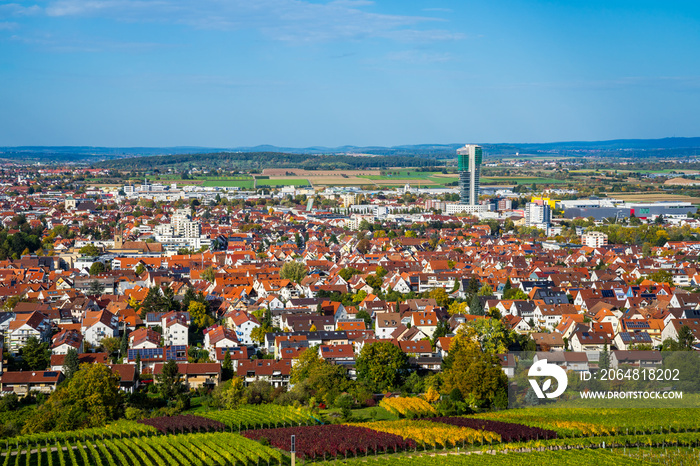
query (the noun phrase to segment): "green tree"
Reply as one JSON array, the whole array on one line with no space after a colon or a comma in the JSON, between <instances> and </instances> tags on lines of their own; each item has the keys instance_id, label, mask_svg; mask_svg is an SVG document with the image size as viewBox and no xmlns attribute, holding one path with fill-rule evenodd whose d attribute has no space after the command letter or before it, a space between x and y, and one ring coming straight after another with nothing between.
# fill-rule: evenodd
<instances>
[{"instance_id":1,"label":"green tree","mask_svg":"<svg viewBox=\"0 0 700 466\"><path fill-rule=\"evenodd\" d=\"M450 329L449 323L445 320L440 319L438 322L434 333L431 342L434 349L437 342L438 342L438 338L446 336L449 333Z\"/></svg>"},{"instance_id":2,"label":"green tree","mask_svg":"<svg viewBox=\"0 0 700 466\"><path fill-rule=\"evenodd\" d=\"M174 360L168 360L162 367L161 373L156 375L156 380L159 393L163 400L168 401L174 400L177 396L185 391L185 386L177 364Z\"/></svg>"},{"instance_id":3,"label":"green tree","mask_svg":"<svg viewBox=\"0 0 700 466\"><path fill-rule=\"evenodd\" d=\"M375 290L379 290L383 284L383 280L378 276L373 274L369 274L365 279L365 282Z\"/></svg>"},{"instance_id":4,"label":"green tree","mask_svg":"<svg viewBox=\"0 0 700 466\"><path fill-rule=\"evenodd\" d=\"M358 304L362 302L367 296L367 292L363 290L359 290L355 295L352 299L352 300L354 304Z\"/></svg>"},{"instance_id":5,"label":"green tree","mask_svg":"<svg viewBox=\"0 0 700 466\"><path fill-rule=\"evenodd\" d=\"M368 253L371 247L370 241L366 238L361 239L356 246L357 251L364 255Z\"/></svg>"},{"instance_id":6,"label":"green tree","mask_svg":"<svg viewBox=\"0 0 700 466\"><path fill-rule=\"evenodd\" d=\"M148 291L146 296L141 304L140 311L140 315L141 319L145 319L148 313L159 312L165 312L162 296L160 288L156 285L150 287Z\"/></svg>"},{"instance_id":7,"label":"green tree","mask_svg":"<svg viewBox=\"0 0 700 466\"><path fill-rule=\"evenodd\" d=\"M610 354L607 342L604 345L603 351L601 353L599 357L599 368L602 370L606 370L610 368Z\"/></svg>"},{"instance_id":8,"label":"green tree","mask_svg":"<svg viewBox=\"0 0 700 466\"><path fill-rule=\"evenodd\" d=\"M41 371L46 369L49 364L51 354L48 343L41 342L35 337L31 337L26 340L25 346L21 349L21 354L23 362L29 370L36 370Z\"/></svg>"},{"instance_id":9,"label":"green tree","mask_svg":"<svg viewBox=\"0 0 700 466\"><path fill-rule=\"evenodd\" d=\"M368 312L364 310L361 310L357 312L356 317L358 319L363 319L365 323L365 325L367 329L371 329L372 328L372 324L373 322L371 316Z\"/></svg>"},{"instance_id":10,"label":"green tree","mask_svg":"<svg viewBox=\"0 0 700 466\"><path fill-rule=\"evenodd\" d=\"M165 311L165 312L174 311L180 311L180 303L175 298L174 290L168 284L161 289L162 291L161 304Z\"/></svg>"},{"instance_id":11,"label":"green tree","mask_svg":"<svg viewBox=\"0 0 700 466\"><path fill-rule=\"evenodd\" d=\"M442 393L449 394L457 388L464 399L473 399L478 407L487 407L493 405L498 395L507 388L507 377L503 372L499 361L494 353L482 349L472 334L473 330L459 331L457 336L452 340L446 368L443 372L443 382Z\"/></svg>"},{"instance_id":12,"label":"green tree","mask_svg":"<svg viewBox=\"0 0 700 466\"><path fill-rule=\"evenodd\" d=\"M86 256L93 257L97 256L101 253L100 252L98 248L92 244L88 244L88 245L83 246L79 251L80 254Z\"/></svg>"},{"instance_id":13,"label":"green tree","mask_svg":"<svg viewBox=\"0 0 700 466\"><path fill-rule=\"evenodd\" d=\"M493 318L487 318L483 319L477 319L464 323L463 327L476 343L478 343L481 350L485 352L491 352L495 354L505 353L508 347L515 337L506 328L501 321Z\"/></svg>"},{"instance_id":14,"label":"green tree","mask_svg":"<svg viewBox=\"0 0 700 466\"><path fill-rule=\"evenodd\" d=\"M105 287L98 280L95 280L91 281L87 291L88 296L89 295L93 295L100 296L104 293Z\"/></svg>"},{"instance_id":15,"label":"green tree","mask_svg":"<svg viewBox=\"0 0 700 466\"><path fill-rule=\"evenodd\" d=\"M100 345L104 348L105 352L111 355L115 353L120 349L121 345L121 340L117 337L105 337L100 341Z\"/></svg>"},{"instance_id":16,"label":"green tree","mask_svg":"<svg viewBox=\"0 0 700 466\"><path fill-rule=\"evenodd\" d=\"M138 378L141 372L141 364L140 351L137 351L134 360L134 362L136 370L136 374L137 378Z\"/></svg>"},{"instance_id":17,"label":"green tree","mask_svg":"<svg viewBox=\"0 0 700 466\"><path fill-rule=\"evenodd\" d=\"M316 398L323 401L327 406L332 406L341 393L349 389L346 366L331 364L323 359L319 364L315 365L310 368L308 378L306 381L307 386L313 391Z\"/></svg>"},{"instance_id":18,"label":"green tree","mask_svg":"<svg viewBox=\"0 0 700 466\"><path fill-rule=\"evenodd\" d=\"M376 392L395 389L401 386L408 373L408 357L401 349L389 342L380 342L364 346L357 358L356 367L358 380L365 383L368 387Z\"/></svg>"},{"instance_id":19,"label":"green tree","mask_svg":"<svg viewBox=\"0 0 700 466\"><path fill-rule=\"evenodd\" d=\"M695 341L695 337L691 329L686 325L680 327L678 334L678 350L683 351L690 351L693 349L693 345Z\"/></svg>"},{"instance_id":20,"label":"green tree","mask_svg":"<svg viewBox=\"0 0 700 466\"><path fill-rule=\"evenodd\" d=\"M188 287L181 303L181 309L187 310L191 302L196 301L206 305L206 300L204 295L200 292L201 293L196 293L192 287Z\"/></svg>"},{"instance_id":21,"label":"green tree","mask_svg":"<svg viewBox=\"0 0 700 466\"><path fill-rule=\"evenodd\" d=\"M274 331L273 327L263 324L258 327L254 328L251 332L251 339L261 345L265 340L265 335Z\"/></svg>"},{"instance_id":22,"label":"green tree","mask_svg":"<svg viewBox=\"0 0 700 466\"><path fill-rule=\"evenodd\" d=\"M466 288L464 291L466 295L466 299L467 301L471 300L473 296L477 294L480 288L480 282L475 278L473 277L468 280Z\"/></svg>"},{"instance_id":23,"label":"green tree","mask_svg":"<svg viewBox=\"0 0 700 466\"><path fill-rule=\"evenodd\" d=\"M231 379L234 373L233 362L229 351L226 351L222 365L222 380L225 381Z\"/></svg>"},{"instance_id":24,"label":"green tree","mask_svg":"<svg viewBox=\"0 0 700 466\"><path fill-rule=\"evenodd\" d=\"M102 426L119 418L123 412L123 398L119 389L119 379L110 368L102 364L82 364L79 370L73 374L72 378L53 392L44 404L39 407L23 428L23 433L27 434L52 430L63 431Z\"/></svg>"},{"instance_id":25,"label":"green tree","mask_svg":"<svg viewBox=\"0 0 700 466\"><path fill-rule=\"evenodd\" d=\"M466 314L467 312L467 303L465 302L458 302L456 301L452 303L449 306L447 311L449 315L462 314Z\"/></svg>"},{"instance_id":26,"label":"green tree","mask_svg":"<svg viewBox=\"0 0 700 466\"><path fill-rule=\"evenodd\" d=\"M528 300L529 296L522 290L518 288L519 289L511 290L510 289L511 295L508 299L517 300Z\"/></svg>"},{"instance_id":27,"label":"green tree","mask_svg":"<svg viewBox=\"0 0 700 466\"><path fill-rule=\"evenodd\" d=\"M347 268L341 269L338 273L338 275L346 281L349 281L354 275L363 273L359 270L354 268L349 267L351 268Z\"/></svg>"},{"instance_id":28,"label":"green tree","mask_svg":"<svg viewBox=\"0 0 700 466\"><path fill-rule=\"evenodd\" d=\"M428 297L434 299L439 307L447 307L449 300L449 296L443 288L440 287L432 289L428 294Z\"/></svg>"},{"instance_id":29,"label":"green tree","mask_svg":"<svg viewBox=\"0 0 700 466\"><path fill-rule=\"evenodd\" d=\"M212 265L210 266L200 273L201 278L211 283L214 283L215 279L216 272Z\"/></svg>"},{"instance_id":30,"label":"green tree","mask_svg":"<svg viewBox=\"0 0 700 466\"><path fill-rule=\"evenodd\" d=\"M213 322L213 318L208 314L206 305L200 302L196 301L192 301L189 305L188 310L192 322L199 328L205 328Z\"/></svg>"},{"instance_id":31,"label":"green tree","mask_svg":"<svg viewBox=\"0 0 700 466\"><path fill-rule=\"evenodd\" d=\"M89 274L92 276L105 272L106 268L104 263L97 261L92 264L89 270Z\"/></svg>"},{"instance_id":32,"label":"green tree","mask_svg":"<svg viewBox=\"0 0 700 466\"><path fill-rule=\"evenodd\" d=\"M512 299L512 296L514 293L512 286L512 284L510 278L508 278L504 286L503 291L503 299Z\"/></svg>"},{"instance_id":33,"label":"green tree","mask_svg":"<svg viewBox=\"0 0 700 466\"><path fill-rule=\"evenodd\" d=\"M480 289L478 292L478 296L491 296L493 295L493 291L490 285L486 284L484 284Z\"/></svg>"},{"instance_id":34,"label":"green tree","mask_svg":"<svg viewBox=\"0 0 700 466\"><path fill-rule=\"evenodd\" d=\"M140 276L141 275L146 271L146 267L141 263L139 263L136 268L135 271L136 274Z\"/></svg>"},{"instance_id":35,"label":"green tree","mask_svg":"<svg viewBox=\"0 0 700 466\"><path fill-rule=\"evenodd\" d=\"M245 387L242 378L238 377L233 377L233 378L219 385L214 391L212 395L215 405L221 409L235 409L245 403L247 396Z\"/></svg>"},{"instance_id":36,"label":"green tree","mask_svg":"<svg viewBox=\"0 0 700 466\"><path fill-rule=\"evenodd\" d=\"M319 355L319 349L318 345L308 348L299 354L294 366L290 370L290 384L296 384L308 378L313 368L322 363L322 360Z\"/></svg>"},{"instance_id":37,"label":"green tree","mask_svg":"<svg viewBox=\"0 0 700 466\"><path fill-rule=\"evenodd\" d=\"M66 380L70 380L75 374L79 369L79 362L78 351L74 348L70 348L67 352L64 359L63 370Z\"/></svg>"},{"instance_id":38,"label":"green tree","mask_svg":"<svg viewBox=\"0 0 700 466\"><path fill-rule=\"evenodd\" d=\"M648 275L648 278L653 281L659 283L666 283L673 286L673 276L671 272L667 270L658 270Z\"/></svg>"},{"instance_id":39,"label":"green tree","mask_svg":"<svg viewBox=\"0 0 700 466\"><path fill-rule=\"evenodd\" d=\"M306 277L307 273L307 268L303 263L295 261L287 262L282 266L280 272L280 277L283 279L287 279L295 283L299 283Z\"/></svg>"},{"instance_id":40,"label":"green tree","mask_svg":"<svg viewBox=\"0 0 700 466\"><path fill-rule=\"evenodd\" d=\"M121 337L120 346L120 356L123 358L127 358L129 343L129 334L130 332L127 326L123 332Z\"/></svg>"},{"instance_id":41,"label":"green tree","mask_svg":"<svg viewBox=\"0 0 700 466\"><path fill-rule=\"evenodd\" d=\"M469 313L472 315L476 315L483 316L484 314L484 310L478 295L475 294L472 298L470 304L469 309Z\"/></svg>"}]
</instances>

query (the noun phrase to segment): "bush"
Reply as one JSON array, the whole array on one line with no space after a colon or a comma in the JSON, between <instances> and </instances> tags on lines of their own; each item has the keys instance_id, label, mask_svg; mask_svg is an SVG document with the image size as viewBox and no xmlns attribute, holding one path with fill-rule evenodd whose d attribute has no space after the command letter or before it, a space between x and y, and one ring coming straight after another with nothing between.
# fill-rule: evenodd
<instances>
[{"instance_id":1,"label":"bush","mask_svg":"<svg viewBox=\"0 0 700 466\"><path fill-rule=\"evenodd\" d=\"M142 419L146 417L146 413L142 410L137 408L131 407L127 407L125 411L125 415L126 419L131 420L138 420Z\"/></svg>"}]
</instances>

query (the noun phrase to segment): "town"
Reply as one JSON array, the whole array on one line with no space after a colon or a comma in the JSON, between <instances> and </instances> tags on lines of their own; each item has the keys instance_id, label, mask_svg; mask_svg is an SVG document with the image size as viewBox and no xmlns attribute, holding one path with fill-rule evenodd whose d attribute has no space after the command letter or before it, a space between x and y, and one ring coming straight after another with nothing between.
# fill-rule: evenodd
<instances>
[{"instance_id":1,"label":"town","mask_svg":"<svg viewBox=\"0 0 700 466\"><path fill-rule=\"evenodd\" d=\"M461 202L451 202L458 188L422 189L409 186L369 192L356 188L328 187L322 190L290 186L270 191L168 186L154 183L74 190L43 189L26 173L6 188L18 194L6 199L3 216L2 296L6 304L0 318L7 358L1 389L22 393L34 389L49 392L62 380L65 355L70 350L78 351L80 360L109 363L122 377L122 387L132 392L171 359L176 361L190 388L213 387L221 381L221 365L228 356L246 385L262 379L275 387L288 387L291 363L307 348L316 347L322 359L346 367L353 378L355 359L365 345L389 341L410 357L412 371L438 372L458 326L476 320L493 320L538 350L602 350L604 344L618 350L661 348L667 340L677 340L679 329L686 326L696 335L700 277L693 260L698 251L696 209L690 202L633 203L609 199L556 200L555 196L568 191L548 189L545 195L514 193L511 187L481 188L492 195L478 197L479 165L471 148L473 169L460 170ZM51 360L17 373L26 343L50 345ZM49 185L61 170L38 171ZM50 379L36 371L51 370ZM104 173L86 169L86 176ZM610 217L621 223L606 226Z\"/></svg>"},{"instance_id":2,"label":"town","mask_svg":"<svg viewBox=\"0 0 700 466\"><path fill-rule=\"evenodd\" d=\"M482 147L467 145L458 151L454 185L419 187L408 173L381 189L342 185L344 177L328 186L270 184L271 178L254 178L252 188L141 180L119 185L98 180L122 176L110 168L10 165L4 166L0 240L0 326L4 348L0 386L6 408L23 407L16 419L6 422L4 436L101 425L83 417L70 419L49 402L68 382L101 366L120 393L103 422L124 417L162 428L160 417L268 404L305 408L332 421L357 421L380 405L387 414L451 416L506 408L515 401L539 405L531 389L513 396L518 355L526 351L577 375L611 369L663 367L662 353L697 349L700 338L700 271L697 267L700 233L695 205L688 201L631 201L612 197L576 196L585 186L516 188L482 184ZM549 439L555 430L526 434ZM464 365L468 361L481 361L483 366Z\"/></svg>"}]
</instances>

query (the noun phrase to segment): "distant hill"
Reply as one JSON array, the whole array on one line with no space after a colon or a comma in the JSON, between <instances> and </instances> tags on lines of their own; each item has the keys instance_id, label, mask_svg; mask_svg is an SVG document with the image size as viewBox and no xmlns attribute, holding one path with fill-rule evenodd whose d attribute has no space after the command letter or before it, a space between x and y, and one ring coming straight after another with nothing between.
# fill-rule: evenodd
<instances>
[{"instance_id":1,"label":"distant hill","mask_svg":"<svg viewBox=\"0 0 700 466\"><path fill-rule=\"evenodd\" d=\"M463 143L443 144L400 145L391 147L373 146L349 146L331 147L315 146L303 148L283 147L264 145L248 147L214 148L193 146L173 147L125 147L121 148L76 146L38 146L0 147L0 158L19 162L68 163L94 164L105 161L115 161L126 158L149 157L149 163L157 162L154 156L173 156L195 154L201 159L202 154L215 154L220 158L227 154L243 154L260 153L265 154L312 155L324 156L351 155L395 156L428 159L452 159L456 151ZM636 158L662 158L696 156L700 151L700 137L688 138L638 139L624 139L604 141L582 141L535 143L493 143L474 141L464 141L481 145L487 157L511 156L516 154L551 155L574 157L597 155ZM385 166L381 160L370 163L365 161L364 166ZM295 159L288 157L290 163L297 164L309 158ZM169 165L176 162L158 161L158 165ZM274 160L280 160L278 155Z\"/></svg>"},{"instance_id":2,"label":"distant hill","mask_svg":"<svg viewBox=\"0 0 700 466\"><path fill-rule=\"evenodd\" d=\"M95 163L95 167L129 170L151 170L149 169L184 171L194 168L247 170L271 168L299 168L311 170L339 170L376 168L433 166L437 164L437 160L423 157L397 156L366 156L362 157L338 154L301 154L278 152L223 152L219 153L184 154L174 155L149 156L108 160Z\"/></svg>"}]
</instances>

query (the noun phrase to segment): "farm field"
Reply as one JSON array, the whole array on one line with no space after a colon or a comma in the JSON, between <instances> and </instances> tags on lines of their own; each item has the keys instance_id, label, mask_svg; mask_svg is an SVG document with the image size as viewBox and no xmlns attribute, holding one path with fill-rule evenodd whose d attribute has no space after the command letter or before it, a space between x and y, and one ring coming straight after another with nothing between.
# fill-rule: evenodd
<instances>
[{"instance_id":1,"label":"farm field","mask_svg":"<svg viewBox=\"0 0 700 466\"><path fill-rule=\"evenodd\" d=\"M505 465L534 466L546 465L551 466L590 465L612 466L656 464L608 450L568 450L566 451L537 451L521 453L481 453L461 454L457 452L447 453L438 453L431 455L398 456L386 457L352 459L342 462L347 465L368 466L373 465L430 466L472 465L479 466ZM323 462L322 465L337 464L334 462Z\"/></svg>"},{"instance_id":2,"label":"farm field","mask_svg":"<svg viewBox=\"0 0 700 466\"><path fill-rule=\"evenodd\" d=\"M457 177L457 174L444 174L441 172L430 172L406 169L398 169L394 170L387 170L384 175L379 174L375 175L367 175L361 177L374 180L410 179L427 179L439 175Z\"/></svg>"},{"instance_id":3,"label":"farm field","mask_svg":"<svg viewBox=\"0 0 700 466\"><path fill-rule=\"evenodd\" d=\"M280 186L308 186L310 181L305 178L295 178L287 177L285 178L263 179L257 179L257 187L259 188L265 186L275 187ZM208 187L236 187L248 189L252 189L254 185L254 180L252 178L248 179L235 180L233 179L209 180L203 181L203 186Z\"/></svg>"},{"instance_id":4,"label":"farm field","mask_svg":"<svg viewBox=\"0 0 700 466\"><path fill-rule=\"evenodd\" d=\"M236 187L246 189L252 189L254 183L252 179L247 179L245 180L223 180L219 181L215 180L207 180L202 182L202 186L207 187Z\"/></svg>"},{"instance_id":5,"label":"farm field","mask_svg":"<svg viewBox=\"0 0 700 466\"><path fill-rule=\"evenodd\" d=\"M642 169L637 170L631 169L602 168L600 169L582 169L570 170L570 173L584 173L607 172L630 173L642 173L646 174L657 173L668 173L691 174L696 174L700 173L696 170L687 169L689 170L679 169L660 169L656 170Z\"/></svg>"},{"instance_id":6,"label":"farm field","mask_svg":"<svg viewBox=\"0 0 700 466\"><path fill-rule=\"evenodd\" d=\"M238 431L242 430L260 428L269 428L306 425L315 424L319 422L308 410L301 408L296 408L289 406L282 406L271 405L267 406L246 406L233 410L225 410L196 413L200 416L223 423L227 427Z\"/></svg>"},{"instance_id":7,"label":"farm field","mask_svg":"<svg viewBox=\"0 0 700 466\"><path fill-rule=\"evenodd\" d=\"M321 175L319 176L309 176L308 179L311 184L315 186L352 186L369 185L373 184L369 180L355 176L341 177L343 176L335 176Z\"/></svg>"},{"instance_id":8,"label":"farm field","mask_svg":"<svg viewBox=\"0 0 700 466\"><path fill-rule=\"evenodd\" d=\"M258 463L262 461L266 464L276 465L285 464L285 456L278 451L233 433L201 433L193 434L159 436L146 439L125 438L65 441L42 445L21 445L16 448L8 448L3 453L3 465L78 465L82 466L103 465L167 465L196 466Z\"/></svg>"},{"instance_id":9,"label":"farm field","mask_svg":"<svg viewBox=\"0 0 700 466\"><path fill-rule=\"evenodd\" d=\"M380 170L374 170L370 169L362 170L311 170L292 168L288 168L272 169L268 168L263 170L262 174L267 176L274 177L296 176L299 177L342 177L343 175L351 177L354 176L365 176L380 175Z\"/></svg>"},{"instance_id":10,"label":"farm field","mask_svg":"<svg viewBox=\"0 0 700 466\"><path fill-rule=\"evenodd\" d=\"M518 184L564 184L571 183L571 180L561 180L553 178L532 177L512 176L490 176L488 177L482 177L481 180L482 184L487 183L499 184L499 183L512 185L515 181Z\"/></svg>"},{"instance_id":11,"label":"farm field","mask_svg":"<svg viewBox=\"0 0 700 466\"><path fill-rule=\"evenodd\" d=\"M110 466L140 464L176 465L289 464L290 436L296 434L296 452L302 461L323 464L330 460L347 464L456 465L494 465L498 464L551 465L697 464L700 441L700 410L652 409L602 409L531 408L485 413L473 416L435 417L431 406L419 398L393 398L391 409L404 418L347 425L333 424L320 425L316 414L303 408L273 405L246 406L233 410L211 411L199 414L147 419L142 421L120 421L104 428L30 435L0 441L0 465L97 465ZM419 415L428 416L420 419L409 419Z\"/></svg>"},{"instance_id":12,"label":"farm field","mask_svg":"<svg viewBox=\"0 0 700 466\"><path fill-rule=\"evenodd\" d=\"M509 410L498 412L480 414L473 417L507 422L511 422L554 430L561 436L578 436L627 434L625 435L673 432L694 431L700 428L700 409L623 409L557 408L530 408Z\"/></svg>"}]
</instances>

